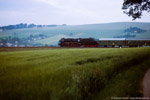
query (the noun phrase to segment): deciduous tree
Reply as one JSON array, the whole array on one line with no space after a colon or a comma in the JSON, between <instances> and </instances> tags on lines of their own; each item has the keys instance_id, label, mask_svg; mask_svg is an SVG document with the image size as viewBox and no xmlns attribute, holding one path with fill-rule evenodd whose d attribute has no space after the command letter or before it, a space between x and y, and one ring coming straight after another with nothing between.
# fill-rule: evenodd
<instances>
[{"instance_id":1,"label":"deciduous tree","mask_svg":"<svg viewBox=\"0 0 150 100\"><path fill-rule=\"evenodd\" d=\"M138 18L141 18L143 11L145 11L150 12L150 0L124 0L124 2L122 8L124 11L124 13L128 14L127 15L132 17L133 19L134 20Z\"/></svg>"}]
</instances>

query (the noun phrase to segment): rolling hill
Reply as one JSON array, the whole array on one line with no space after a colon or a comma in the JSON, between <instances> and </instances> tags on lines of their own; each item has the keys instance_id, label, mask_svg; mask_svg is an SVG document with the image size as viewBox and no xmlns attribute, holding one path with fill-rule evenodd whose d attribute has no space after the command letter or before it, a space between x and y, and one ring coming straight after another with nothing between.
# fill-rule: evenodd
<instances>
[{"instance_id":1,"label":"rolling hill","mask_svg":"<svg viewBox=\"0 0 150 100\"><path fill-rule=\"evenodd\" d=\"M127 38L130 38L130 34L135 36L131 38L133 38L150 38L150 23L132 22L118 22L114 23L96 24L77 25L59 26L55 27L51 27L33 28L29 28L10 30L0 32L0 38L2 43L2 39L5 39L9 37L14 38L12 37L17 37L20 39L24 39L21 41L26 41L26 44L34 45L38 44L41 45L41 46L46 44L51 45L57 45L59 39L64 37L65 38L85 38L92 37L97 39L100 38L104 38L123 37L128 35L126 34L129 34ZM131 27L137 27L141 29L146 30L144 33L124 33L124 30ZM43 34L44 38L39 37Z\"/></svg>"}]
</instances>

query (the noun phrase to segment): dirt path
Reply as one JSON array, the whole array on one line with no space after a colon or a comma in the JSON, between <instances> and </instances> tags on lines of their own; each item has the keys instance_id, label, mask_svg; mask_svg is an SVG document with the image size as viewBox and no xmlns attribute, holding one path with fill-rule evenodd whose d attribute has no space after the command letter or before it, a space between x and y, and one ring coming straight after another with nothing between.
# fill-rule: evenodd
<instances>
[{"instance_id":1,"label":"dirt path","mask_svg":"<svg viewBox=\"0 0 150 100\"><path fill-rule=\"evenodd\" d=\"M143 87L144 91L144 97L149 97L150 100L150 68L149 68L145 75L143 82L144 89Z\"/></svg>"}]
</instances>

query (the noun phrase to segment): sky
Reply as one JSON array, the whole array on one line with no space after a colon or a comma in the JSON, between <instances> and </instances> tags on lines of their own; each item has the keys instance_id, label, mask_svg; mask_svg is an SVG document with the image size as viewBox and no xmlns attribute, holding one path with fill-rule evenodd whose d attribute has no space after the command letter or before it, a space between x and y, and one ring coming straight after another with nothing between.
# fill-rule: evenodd
<instances>
[{"instance_id":1,"label":"sky","mask_svg":"<svg viewBox=\"0 0 150 100\"><path fill-rule=\"evenodd\" d=\"M63 24L72 25L91 24L105 23L114 22L128 22L132 21L132 18L123 13L123 10L121 9L123 1L124 0L0 0L0 26L8 25L12 25L21 23L25 23L30 24L30 23L46 25L56 24L59 25ZM150 13L144 13L141 19L138 19L132 22L150 22Z\"/></svg>"}]
</instances>

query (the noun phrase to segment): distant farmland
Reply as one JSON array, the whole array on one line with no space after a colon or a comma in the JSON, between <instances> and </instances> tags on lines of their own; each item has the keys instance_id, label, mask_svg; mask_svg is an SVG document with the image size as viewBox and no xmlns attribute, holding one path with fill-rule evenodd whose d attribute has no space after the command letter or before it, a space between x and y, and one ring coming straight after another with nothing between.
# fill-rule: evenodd
<instances>
[{"instance_id":1,"label":"distant farmland","mask_svg":"<svg viewBox=\"0 0 150 100\"><path fill-rule=\"evenodd\" d=\"M127 38L150 38L150 23L125 22L120 22L116 23L98 24L80 25L73 25L63 26L51 27L35 28L31 28L19 29L4 31L0 32L0 39L2 39L11 37L18 37L22 41L26 40L28 45L40 45L44 46L45 44L52 45L58 45L58 40L61 38L87 38L91 37L96 39L101 38L110 38L124 36L130 36ZM144 30L148 30L142 33L124 33L124 30L131 27L137 27ZM45 37L39 39L39 35L43 35ZM136 36L134 37L129 37L131 36ZM30 40L30 41L27 40L31 39Z\"/></svg>"},{"instance_id":2,"label":"distant farmland","mask_svg":"<svg viewBox=\"0 0 150 100\"><path fill-rule=\"evenodd\" d=\"M89 48L71 48L67 49L47 48L19 48L21 49L13 48L0 48L0 100L92 100L109 100L113 97L143 97L142 89L142 85L141 83L144 76L145 71L149 68L150 62L150 48Z\"/></svg>"}]
</instances>

